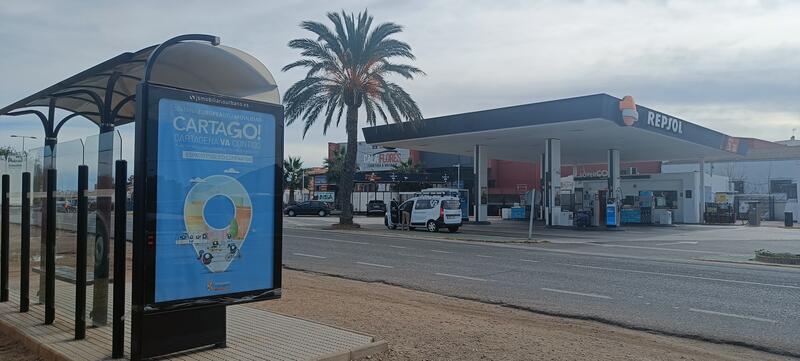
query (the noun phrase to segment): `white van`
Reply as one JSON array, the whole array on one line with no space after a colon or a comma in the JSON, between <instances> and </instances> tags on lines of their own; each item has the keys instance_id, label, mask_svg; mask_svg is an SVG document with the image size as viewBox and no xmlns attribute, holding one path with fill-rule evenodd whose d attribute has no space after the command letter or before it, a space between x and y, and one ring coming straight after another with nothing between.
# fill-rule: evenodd
<instances>
[{"instance_id":1,"label":"white van","mask_svg":"<svg viewBox=\"0 0 800 361\"><path fill-rule=\"evenodd\" d=\"M390 202L390 205L387 210L384 224L391 229L397 229L400 225L402 212L406 211L410 212L411 229L418 227L424 227L431 232L436 232L441 228L446 228L451 232L457 232L462 224L460 201L458 197L448 196L433 196L424 195L411 198L401 204L395 201Z\"/></svg>"}]
</instances>

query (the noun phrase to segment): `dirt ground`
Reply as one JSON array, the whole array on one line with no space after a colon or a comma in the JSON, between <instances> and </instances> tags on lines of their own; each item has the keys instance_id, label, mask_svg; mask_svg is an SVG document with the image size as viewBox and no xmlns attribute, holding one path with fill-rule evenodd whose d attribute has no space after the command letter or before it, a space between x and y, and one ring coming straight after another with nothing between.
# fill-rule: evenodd
<instances>
[{"instance_id":1,"label":"dirt ground","mask_svg":"<svg viewBox=\"0 0 800 361\"><path fill-rule=\"evenodd\" d=\"M348 280L309 273L287 270L284 274L283 299L250 305L257 307L366 333L389 342L390 350L370 358L374 360L662 360L781 360L785 358L744 348L683 339L624 329L593 322L559 318L470 301L380 284Z\"/></svg>"},{"instance_id":2,"label":"dirt ground","mask_svg":"<svg viewBox=\"0 0 800 361\"><path fill-rule=\"evenodd\" d=\"M41 361L43 360L37 357L33 352L25 347L19 342L15 341L3 333L0 333L0 361Z\"/></svg>"}]
</instances>

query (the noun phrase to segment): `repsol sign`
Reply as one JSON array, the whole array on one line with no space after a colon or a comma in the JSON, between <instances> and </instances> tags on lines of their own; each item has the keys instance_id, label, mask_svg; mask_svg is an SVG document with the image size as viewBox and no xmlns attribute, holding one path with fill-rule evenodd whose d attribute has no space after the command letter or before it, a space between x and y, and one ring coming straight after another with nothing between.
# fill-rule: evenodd
<instances>
[{"instance_id":1,"label":"repsol sign","mask_svg":"<svg viewBox=\"0 0 800 361\"><path fill-rule=\"evenodd\" d=\"M648 111L647 120L647 125L652 127L664 129L672 132L678 134L683 134L682 127L683 121L657 112Z\"/></svg>"}]
</instances>

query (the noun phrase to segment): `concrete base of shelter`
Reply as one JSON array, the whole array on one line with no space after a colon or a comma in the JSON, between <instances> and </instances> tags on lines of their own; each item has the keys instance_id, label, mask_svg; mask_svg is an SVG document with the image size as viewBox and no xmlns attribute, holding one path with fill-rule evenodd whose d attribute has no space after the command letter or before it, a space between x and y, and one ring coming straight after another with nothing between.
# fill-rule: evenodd
<instances>
[{"instance_id":1,"label":"concrete base of shelter","mask_svg":"<svg viewBox=\"0 0 800 361\"><path fill-rule=\"evenodd\" d=\"M245 306L245 305L227 307L227 348L199 349L170 355L168 359L189 360L229 359L244 360L351 360L379 353L389 349L386 341L376 341L372 336ZM87 328L85 340L74 340L74 286L59 281L57 286L55 322L51 325L44 325L44 305L32 303L28 313L19 313L19 292L15 289L10 289L10 302L0 303L0 331L11 338L19 341L44 361L103 360L110 359L112 339L111 326ZM126 304L125 358L129 360L130 340L130 298ZM91 288L87 288L87 310L91 310Z\"/></svg>"}]
</instances>

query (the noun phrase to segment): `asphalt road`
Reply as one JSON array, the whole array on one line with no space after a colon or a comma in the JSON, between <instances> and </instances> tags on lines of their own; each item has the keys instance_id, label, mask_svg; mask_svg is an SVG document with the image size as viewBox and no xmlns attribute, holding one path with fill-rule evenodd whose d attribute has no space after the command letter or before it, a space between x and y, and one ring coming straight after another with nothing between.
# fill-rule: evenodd
<instances>
[{"instance_id":1,"label":"asphalt road","mask_svg":"<svg viewBox=\"0 0 800 361\"><path fill-rule=\"evenodd\" d=\"M407 238L415 233L375 235L286 227L284 233L284 264L290 267L370 281L379 281L446 295L499 303L556 314L597 319L626 326L746 345L800 357L800 269L709 263L661 256L681 252L672 250L673 245L654 246L652 242L647 245L623 244L635 248L617 247L606 242L557 245L511 245ZM611 255L609 247L631 252ZM686 237L680 242L695 242Z\"/></svg>"}]
</instances>

